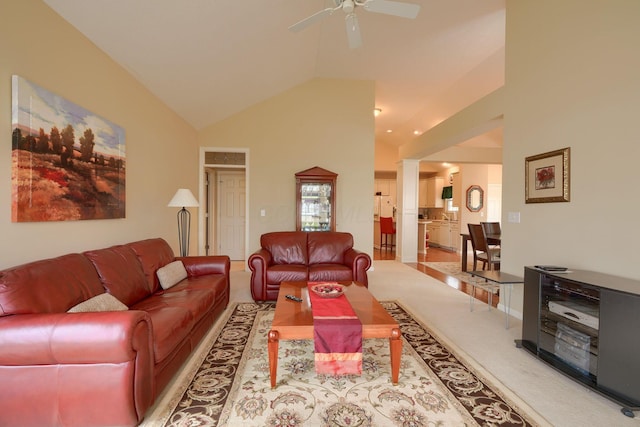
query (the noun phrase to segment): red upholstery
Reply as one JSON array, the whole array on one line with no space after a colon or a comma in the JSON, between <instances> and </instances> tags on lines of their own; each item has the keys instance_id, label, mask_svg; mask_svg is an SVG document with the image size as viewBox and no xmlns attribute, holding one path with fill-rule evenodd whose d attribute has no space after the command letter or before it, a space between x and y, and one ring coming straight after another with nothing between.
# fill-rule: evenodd
<instances>
[{"instance_id":1,"label":"red upholstery","mask_svg":"<svg viewBox=\"0 0 640 427\"><path fill-rule=\"evenodd\" d=\"M168 290L158 289L157 269L176 259L168 244L162 238L143 241L38 261L0 271L0 377L4 381L0 391L0 425L41 426L135 426L141 422L146 412L229 302L229 258L225 256L181 258L189 276ZM66 313L70 307L106 291L130 305L128 311L108 312Z\"/></svg>"},{"instance_id":2,"label":"red upholstery","mask_svg":"<svg viewBox=\"0 0 640 427\"><path fill-rule=\"evenodd\" d=\"M261 248L249 257L248 264L251 271L251 293L255 301L277 300L280 284L284 281L358 281L368 287L367 271L371 265L371 258L366 253L353 249L353 237L350 233L340 232L274 232L261 235Z\"/></svg>"}]
</instances>

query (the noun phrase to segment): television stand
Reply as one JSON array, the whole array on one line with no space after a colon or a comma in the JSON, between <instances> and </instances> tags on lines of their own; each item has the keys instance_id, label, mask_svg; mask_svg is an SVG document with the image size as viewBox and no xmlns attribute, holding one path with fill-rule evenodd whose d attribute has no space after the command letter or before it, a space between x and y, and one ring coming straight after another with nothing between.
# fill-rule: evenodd
<instances>
[{"instance_id":1,"label":"television stand","mask_svg":"<svg viewBox=\"0 0 640 427\"><path fill-rule=\"evenodd\" d=\"M554 272L546 271L533 267L525 267L522 340L515 345L523 348L567 376L621 405L624 416L635 417L634 411L640 410L640 367L637 362L640 358L640 342L637 338L640 326L640 281L588 271Z\"/></svg>"}]
</instances>

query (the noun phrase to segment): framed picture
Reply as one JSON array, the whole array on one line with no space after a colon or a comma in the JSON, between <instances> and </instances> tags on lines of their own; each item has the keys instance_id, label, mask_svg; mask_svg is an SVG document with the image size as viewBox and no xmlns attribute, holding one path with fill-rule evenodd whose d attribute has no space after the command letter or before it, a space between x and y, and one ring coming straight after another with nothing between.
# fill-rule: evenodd
<instances>
[{"instance_id":1,"label":"framed picture","mask_svg":"<svg viewBox=\"0 0 640 427\"><path fill-rule=\"evenodd\" d=\"M570 193L570 182L569 163L570 147L557 150L525 158L525 203L568 202Z\"/></svg>"},{"instance_id":2,"label":"framed picture","mask_svg":"<svg viewBox=\"0 0 640 427\"><path fill-rule=\"evenodd\" d=\"M124 129L104 118L15 74L12 79L12 222L62 221L125 218L125 175L126 165Z\"/></svg>"}]
</instances>

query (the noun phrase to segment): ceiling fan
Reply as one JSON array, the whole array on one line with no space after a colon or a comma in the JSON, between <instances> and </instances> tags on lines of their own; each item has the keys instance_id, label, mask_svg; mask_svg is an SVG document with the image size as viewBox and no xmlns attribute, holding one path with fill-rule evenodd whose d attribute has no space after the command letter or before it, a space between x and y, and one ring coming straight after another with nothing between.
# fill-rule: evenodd
<instances>
[{"instance_id":1,"label":"ceiling fan","mask_svg":"<svg viewBox=\"0 0 640 427\"><path fill-rule=\"evenodd\" d=\"M360 47L362 44L361 36L355 11L356 8L361 7L370 12L379 13L396 16L404 18L415 19L420 9L420 5L387 0L333 0L336 6L332 8L326 8L290 26L289 31L298 32L334 13L336 11L341 9L345 14L346 27L349 46L351 49Z\"/></svg>"}]
</instances>

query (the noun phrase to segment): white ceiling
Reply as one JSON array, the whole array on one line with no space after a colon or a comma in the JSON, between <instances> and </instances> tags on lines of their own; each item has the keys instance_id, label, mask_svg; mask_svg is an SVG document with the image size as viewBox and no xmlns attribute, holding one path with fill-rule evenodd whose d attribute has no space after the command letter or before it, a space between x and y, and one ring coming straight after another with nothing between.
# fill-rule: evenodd
<instances>
[{"instance_id":1,"label":"white ceiling","mask_svg":"<svg viewBox=\"0 0 640 427\"><path fill-rule=\"evenodd\" d=\"M43 0L53 9L127 70L185 120L199 129L228 117L250 106L315 77L376 80L376 106L383 110L376 120L376 141L400 145L415 137L414 130L423 132L504 84L505 0L401 0L422 5L417 19L412 20L369 12L361 8L356 8L364 46L358 49L348 49L343 11L339 11L297 34L287 30L289 26L326 7L334 6L331 0ZM481 144L493 144L496 134L481 138Z\"/></svg>"}]
</instances>

